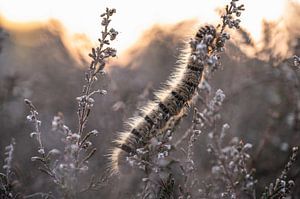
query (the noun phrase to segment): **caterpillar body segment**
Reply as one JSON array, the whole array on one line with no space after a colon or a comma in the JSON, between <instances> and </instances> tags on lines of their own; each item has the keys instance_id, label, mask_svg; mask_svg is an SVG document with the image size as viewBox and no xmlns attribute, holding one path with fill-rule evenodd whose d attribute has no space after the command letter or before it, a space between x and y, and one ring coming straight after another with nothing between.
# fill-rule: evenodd
<instances>
[{"instance_id":1,"label":"caterpillar body segment","mask_svg":"<svg viewBox=\"0 0 300 199\"><path fill-rule=\"evenodd\" d=\"M203 56L197 47L203 44L207 34L210 36L206 43L213 42L208 40L216 35L215 30L208 26L200 29L197 33L191 44L190 52L181 60L180 59L181 64L177 66L174 73L170 77L166 84L165 88L155 94L156 98L154 101L149 103L146 107L142 109L143 116L133 119L129 126L128 130L120 134L120 135L116 142L116 147L111 152L110 158L111 160L111 169L113 173L119 173L126 168L126 158L135 154L137 149L142 148L148 145L150 140L164 130L170 121L171 118L179 118L182 113L185 106L191 102L197 88L201 81L204 69ZM206 56L209 50L208 48L204 48L204 56Z\"/></svg>"}]
</instances>

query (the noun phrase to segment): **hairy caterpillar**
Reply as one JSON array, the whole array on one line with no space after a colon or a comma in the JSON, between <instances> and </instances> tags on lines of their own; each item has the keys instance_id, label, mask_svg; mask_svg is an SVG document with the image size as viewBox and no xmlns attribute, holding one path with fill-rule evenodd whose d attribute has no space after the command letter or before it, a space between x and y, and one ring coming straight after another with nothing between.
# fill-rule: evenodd
<instances>
[{"instance_id":1,"label":"hairy caterpillar","mask_svg":"<svg viewBox=\"0 0 300 199\"><path fill-rule=\"evenodd\" d=\"M186 104L189 104L202 78L204 70L204 66L211 63L213 59L218 60L218 57L213 53L222 48L224 44L224 37L223 33L217 33L216 29L212 26L206 26L199 29L194 38L190 43L190 52L187 58L183 63L171 76L165 89L157 93L156 94L156 100L149 103L147 107L142 110L144 116L142 117L133 118L131 122L129 122L129 129L121 133L119 137L115 142L116 146L112 151L110 156L112 173L119 173L122 165L126 164L126 157L135 153L136 149L140 148L146 145L152 137L155 137L166 125L172 117L178 116Z\"/></svg>"},{"instance_id":2,"label":"hairy caterpillar","mask_svg":"<svg viewBox=\"0 0 300 199\"><path fill-rule=\"evenodd\" d=\"M141 149L151 145L151 139L156 138L164 131L168 123L172 123L173 118L176 121L180 116L183 111L185 106L190 104L199 84L203 78L205 69L207 68L211 71L213 71L220 65L218 53L223 52L225 43L229 38L229 34L224 32L227 25L230 28L239 28L240 19L235 19L239 17L244 9L244 5L237 5L237 0L231 0L230 5L226 6L225 13L222 17L222 24L217 26L217 29L213 26L206 26L199 29L190 43L190 51L187 57L177 69L170 77L168 82L166 88L156 94L156 100L150 103L142 110L143 116L131 119L133 120L128 123L129 127L127 131L120 133L119 138L115 141L116 147L112 150L110 156L112 174L121 172L126 164L126 159L130 156L134 156L138 154Z\"/></svg>"}]
</instances>

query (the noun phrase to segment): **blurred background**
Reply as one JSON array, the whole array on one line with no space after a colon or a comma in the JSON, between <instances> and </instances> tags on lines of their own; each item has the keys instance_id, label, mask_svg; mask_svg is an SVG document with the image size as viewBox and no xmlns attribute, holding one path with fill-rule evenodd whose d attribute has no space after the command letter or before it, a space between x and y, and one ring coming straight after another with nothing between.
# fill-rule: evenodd
<instances>
[{"instance_id":1,"label":"blurred background","mask_svg":"<svg viewBox=\"0 0 300 199\"><path fill-rule=\"evenodd\" d=\"M117 59L111 61L106 69L108 74L98 82L97 87L108 90L107 96L97 96L87 129L97 129L101 134L93 140L98 150L91 162L91 171L101 174L107 165L106 155L116 134L123 129L123 123L149 100L153 99L153 92L161 87L175 67L177 59L184 47L184 44L203 23L216 23L219 19L218 12L227 2L222 0L204 1L187 1L183 3L171 1L151 1L147 2L137 1L75 1L0 0L0 160L4 160L4 147L9 144L12 137L16 139L14 166L19 179L19 189L28 194L35 192L55 192L54 185L35 168L39 166L29 160L37 152L35 142L29 137L32 127L26 120L28 110L24 103L24 98L30 98L38 109L42 122L43 137L47 147L62 147L59 136L51 131L51 121L58 112L63 112L66 124L73 130L77 125L77 106L76 97L80 96L84 78L84 72L89 65L88 53L91 47L95 46L100 30L100 15L107 6L118 9L111 25L121 33L114 45L119 51ZM230 41L227 45L226 53L222 55L222 70L217 71L211 80L212 90L223 89L227 97L221 112L223 121L231 125L230 133L253 145L252 157L253 161L251 166L257 169L256 177L259 181L257 192L261 192L263 188L279 175L289 157L292 146L300 145L300 89L299 85L300 69L293 65L292 55L300 55L300 1L273 0L272 3L266 0L244 1L246 10L242 15L241 30L232 32ZM124 175L122 180L116 180L116 186L104 188L94 196L110 198L129 198L135 189L134 179ZM204 138L199 140L195 154L200 176L207 172L208 166L205 135L200 135ZM298 161L291 175L296 182L295 198L300 198L300 162ZM176 131L177 135L184 132L192 122L189 115Z\"/></svg>"}]
</instances>

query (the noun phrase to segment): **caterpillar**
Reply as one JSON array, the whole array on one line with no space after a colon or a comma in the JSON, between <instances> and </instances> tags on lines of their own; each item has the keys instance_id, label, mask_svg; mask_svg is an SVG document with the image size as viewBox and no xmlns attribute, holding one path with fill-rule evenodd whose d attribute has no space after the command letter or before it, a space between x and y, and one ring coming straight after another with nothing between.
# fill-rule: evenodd
<instances>
[{"instance_id":1,"label":"caterpillar","mask_svg":"<svg viewBox=\"0 0 300 199\"><path fill-rule=\"evenodd\" d=\"M126 158L130 155L136 154L136 149L146 146L150 139L158 135L166 126L170 119L178 116L186 105L191 103L191 101L202 78L206 64L211 64L213 58L218 59L218 58L215 54L216 51L221 49L224 45L224 35L217 33L216 28L212 26L205 26L198 30L193 39L189 42L190 46L190 51L187 57L183 60L181 64L170 77L166 84L165 88L155 94L155 100L142 109L142 116L133 118L128 123L128 130L120 133L119 137L115 142L115 148L113 148L110 155L111 169L112 173L118 173L122 171L122 166L126 165Z\"/></svg>"},{"instance_id":2,"label":"caterpillar","mask_svg":"<svg viewBox=\"0 0 300 199\"><path fill-rule=\"evenodd\" d=\"M241 12L245 10L243 5L237 5L237 0L231 0L230 4L226 6L225 14L221 16L222 20L222 24L216 27L212 26L204 26L199 29L189 43L190 47L186 57L183 59L181 64L170 77L166 84L165 88L155 94L156 97L154 101L149 103L146 107L142 109L142 116L133 118L128 123L128 130L121 133L115 142L115 146L112 150L110 156L110 170L112 174L121 173L125 168L126 162L129 157L133 157L139 154L141 150L151 145L151 140L158 137L172 121L179 121L186 105L191 105L193 96L197 93L197 88L203 79L206 70L213 72L220 65L218 53L223 52L225 43L231 37L224 31L227 26L230 28L239 28L240 19L236 19L241 16Z\"/></svg>"}]
</instances>

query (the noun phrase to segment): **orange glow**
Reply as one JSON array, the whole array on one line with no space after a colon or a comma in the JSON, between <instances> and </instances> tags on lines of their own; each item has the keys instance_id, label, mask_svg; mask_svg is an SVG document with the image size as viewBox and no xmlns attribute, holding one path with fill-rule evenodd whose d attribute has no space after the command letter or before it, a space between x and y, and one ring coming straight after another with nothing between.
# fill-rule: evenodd
<instances>
[{"instance_id":1,"label":"orange glow","mask_svg":"<svg viewBox=\"0 0 300 199\"><path fill-rule=\"evenodd\" d=\"M135 42L142 32L151 26L157 23L175 23L182 20L195 19L206 22L215 22L219 17L215 11L219 7L224 5L229 1L221 0L188 0L182 1L166 0L162 1L158 0L145 1L137 0L132 0L128 1L122 0L80 0L76 1L58 0L1 0L0 5L0 13L6 18L13 21L23 22L38 21L45 21L51 19L57 19L66 27L69 33L75 33L86 34L91 40L96 41L99 33L99 14L107 7L113 7L117 9L117 15L115 15L113 22L113 26L121 33L115 46L120 50L123 51ZM257 42L260 38L261 26L262 19L269 20L278 20L282 16L288 0L239 0L245 4L246 10L243 14L242 19L242 24L252 35ZM300 0L294 0L294 2L299 2Z\"/></svg>"}]
</instances>

